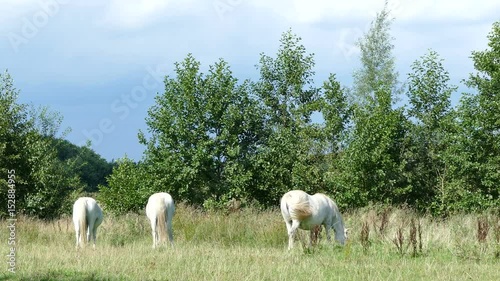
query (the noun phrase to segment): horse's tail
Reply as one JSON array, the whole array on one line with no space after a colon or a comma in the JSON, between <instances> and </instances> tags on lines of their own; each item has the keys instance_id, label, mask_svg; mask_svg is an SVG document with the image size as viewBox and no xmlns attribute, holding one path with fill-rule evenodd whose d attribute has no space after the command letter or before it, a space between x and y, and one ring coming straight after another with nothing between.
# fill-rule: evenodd
<instances>
[{"instance_id":1,"label":"horse's tail","mask_svg":"<svg viewBox=\"0 0 500 281\"><path fill-rule=\"evenodd\" d=\"M310 217L312 213L309 202L307 201L297 202L291 209L290 207L290 214L292 218L301 221Z\"/></svg>"},{"instance_id":2,"label":"horse's tail","mask_svg":"<svg viewBox=\"0 0 500 281\"><path fill-rule=\"evenodd\" d=\"M156 218L156 223L158 231L159 238L161 242L165 241L166 237L166 215L167 209L164 198L159 196L158 200L160 200L156 203L158 203L156 213L157 213Z\"/></svg>"},{"instance_id":3,"label":"horse's tail","mask_svg":"<svg viewBox=\"0 0 500 281\"><path fill-rule=\"evenodd\" d=\"M83 244L87 243L87 234L86 236L87 230L87 213L86 209L87 203L86 201L81 201L81 203L78 209L78 213L79 221L80 232L81 240Z\"/></svg>"},{"instance_id":4,"label":"horse's tail","mask_svg":"<svg viewBox=\"0 0 500 281\"><path fill-rule=\"evenodd\" d=\"M297 194L289 194L286 203L291 218L295 220L301 221L310 217L312 214L310 203L307 196L304 196L304 194L299 194L295 193Z\"/></svg>"}]
</instances>

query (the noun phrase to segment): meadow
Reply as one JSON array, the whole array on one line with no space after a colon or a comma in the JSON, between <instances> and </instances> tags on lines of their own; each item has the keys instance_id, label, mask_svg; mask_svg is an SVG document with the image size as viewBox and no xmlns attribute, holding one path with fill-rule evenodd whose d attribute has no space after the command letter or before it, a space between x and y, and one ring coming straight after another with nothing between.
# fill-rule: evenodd
<instances>
[{"instance_id":1,"label":"meadow","mask_svg":"<svg viewBox=\"0 0 500 281\"><path fill-rule=\"evenodd\" d=\"M278 210L243 209L235 212L206 212L179 203L173 223L176 247L172 248L167 243L158 249L153 250L149 223L144 214L131 214L120 216L105 215L104 221L98 230L96 251L89 246L77 252L75 248L74 228L70 216L51 221L45 221L24 217L18 217L16 232L17 245L16 274L4 270L0 275L0 280L500 280L500 218L497 213L468 214L456 215L443 219L415 215L411 210L377 207L366 208L343 214L346 225L349 229L349 239L346 246L342 247L335 243L328 243L323 232L316 246L307 247L308 232L301 231L293 251L287 251L287 237L285 225ZM7 251L6 227L2 227L3 254Z\"/></svg>"}]
</instances>

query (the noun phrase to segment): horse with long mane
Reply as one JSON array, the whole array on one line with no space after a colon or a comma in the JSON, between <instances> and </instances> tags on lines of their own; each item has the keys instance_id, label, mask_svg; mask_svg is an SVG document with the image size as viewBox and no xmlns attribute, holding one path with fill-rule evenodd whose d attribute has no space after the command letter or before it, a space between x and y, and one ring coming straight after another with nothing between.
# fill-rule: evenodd
<instances>
[{"instance_id":1,"label":"horse with long mane","mask_svg":"<svg viewBox=\"0 0 500 281\"><path fill-rule=\"evenodd\" d=\"M168 232L168 237L171 245L174 245L172 225L172 220L175 210L174 202L170 194L166 193L155 193L149 197L146 207L146 214L149 219L151 223L152 232L153 240L153 249L161 242L165 240L166 236L166 232Z\"/></svg>"},{"instance_id":2,"label":"horse with long mane","mask_svg":"<svg viewBox=\"0 0 500 281\"><path fill-rule=\"evenodd\" d=\"M102 223L103 219L103 215L102 210L97 203L95 199L88 197L79 197L75 202L73 206L73 220L75 228L76 236L76 247L77 249L86 243L91 241L92 238L93 242L93 247L95 250L96 238L96 234L98 226Z\"/></svg>"},{"instance_id":3,"label":"horse with long mane","mask_svg":"<svg viewBox=\"0 0 500 281\"><path fill-rule=\"evenodd\" d=\"M313 235L317 235L318 227L324 226L326 232L327 240L331 242L330 229L333 228L335 232L335 240L344 245L347 238L347 231L344 225L343 219L334 201L324 194L318 193L310 195L303 191L299 190L288 191L281 199L280 204L281 212L287 228L289 239L288 249L292 249L295 234L298 228L305 230L310 230L310 246L312 245Z\"/></svg>"}]
</instances>

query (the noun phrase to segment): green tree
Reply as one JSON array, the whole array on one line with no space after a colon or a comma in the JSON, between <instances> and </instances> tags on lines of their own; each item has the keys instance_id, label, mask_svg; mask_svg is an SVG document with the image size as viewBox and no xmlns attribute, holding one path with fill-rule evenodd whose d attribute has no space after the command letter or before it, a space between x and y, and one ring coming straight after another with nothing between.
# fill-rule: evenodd
<instances>
[{"instance_id":1,"label":"green tree","mask_svg":"<svg viewBox=\"0 0 500 281\"><path fill-rule=\"evenodd\" d=\"M52 139L52 146L56 148L58 159L63 162L68 161L74 162L73 170L79 177L81 181L85 186L84 191L87 192L98 192L98 185L106 185L106 177L110 175L116 163L106 161L104 158L91 149L89 145L79 147L65 139L57 138Z\"/></svg>"},{"instance_id":2,"label":"green tree","mask_svg":"<svg viewBox=\"0 0 500 281\"><path fill-rule=\"evenodd\" d=\"M17 100L20 92L13 86L13 80L9 73L0 74L0 155L0 170L1 196L0 201L2 206L7 206L7 180L8 171L15 170L16 201L19 203L15 205L19 211L24 207L23 203L26 196L30 179L30 167L27 162L29 155L25 148L27 147L30 128L30 121L28 115L28 106L23 104L19 104ZM2 209L0 212L4 215L6 210Z\"/></svg>"},{"instance_id":3,"label":"green tree","mask_svg":"<svg viewBox=\"0 0 500 281\"><path fill-rule=\"evenodd\" d=\"M52 111L46 107L35 108L17 102L19 91L13 87L13 78L6 72L0 76L0 107L1 111L0 148L0 155L1 197L2 203L6 203L6 197L8 187L5 181L8 170L15 170L16 190L16 211L44 218L54 217L69 210L69 199L74 193L78 193L82 187L79 178L73 171L73 161L59 161L52 141L59 131L62 118L58 113ZM6 210L1 210L3 215Z\"/></svg>"},{"instance_id":4,"label":"green tree","mask_svg":"<svg viewBox=\"0 0 500 281\"><path fill-rule=\"evenodd\" d=\"M316 148L321 136L321 127L311 122L311 115L320 109L321 103L319 89L315 87L313 82L314 70L314 60L312 54L307 54L305 48L301 43L301 38L289 30L281 35L280 46L275 58L262 54L258 68L260 72L260 80L254 84L255 92L262 106L264 112L265 124L263 135L264 142L257 152L254 162L258 171L253 197L258 201L266 205L276 204L284 193L291 189L302 189L306 191L318 190L322 186L320 170L315 162L320 151Z\"/></svg>"},{"instance_id":5,"label":"green tree","mask_svg":"<svg viewBox=\"0 0 500 281\"><path fill-rule=\"evenodd\" d=\"M116 214L124 214L128 212L139 212L145 208L148 198L152 194L151 190L148 186L147 181L144 177L145 173L145 167L141 164L136 164L126 156L124 158L118 159L116 165L113 169L112 174L107 178L108 186L99 185L99 192L98 197L100 201L106 209Z\"/></svg>"},{"instance_id":6,"label":"green tree","mask_svg":"<svg viewBox=\"0 0 500 281\"><path fill-rule=\"evenodd\" d=\"M184 61L175 65L176 78L166 77L165 82L165 93L156 97L156 104L149 110L146 122L151 136L148 140L143 132L139 134L140 142L146 145L145 159L156 190L170 191L174 197L196 204L206 203L210 205L216 202L222 203L232 197L245 199L252 177L252 169L248 160L258 144L260 136L256 133L262 125L257 104L250 95L248 82L238 85L238 81L233 76L227 63L222 60L211 66L207 75L200 73L200 63L194 59L192 55L188 55Z\"/></svg>"},{"instance_id":7,"label":"green tree","mask_svg":"<svg viewBox=\"0 0 500 281\"><path fill-rule=\"evenodd\" d=\"M352 117L352 108L349 104L347 96L347 90L342 88L340 84L336 79L335 75L331 74L326 82L324 82L322 90L323 95L321 109L324 120L324 126L323 131L327 144L325 153L337 153L344 149L343 147L345 139L345 135Z\"/></svg>"},{"instance_id":8,"label":"green tree","mask_svg":"<svg viewBox=\"0 0 500 281\"><path fill-rule=\"evenodd\" d=\"M402 157L406 132L406 121L401 108L393 109L394 97L400 91L394 64L392 37L389 32L392 21L389 17L387 2L383 10L377 14L368 31L358 42L360 49L361 68L354 73L354 83L352 91L352 118L353 126L346 140L348 146L342 153L339 163L340 167L338 177L337 192L342 201L352 206L361 206L371 202L403 203L408 192Z\"/></svg>"},{"instance_id":9,"label":"green tree","mask_svg":"<svg viewBox=\"0 0 500 281\"><path fill-rule=\"evenodd\" d=\"M465 84L478 92L477 93L465 95L461 100L458 110L457 123L455 136L449 148L447 155L453 180L452 193L453 197L449 199L450 210L466 209L471 210L480 210L492 205L498 207L500 174L500 139L499 135L500 129L500 22L495 22L488 38L489 49L482 51L472 51L472 58L476 73L471 73Z\"/></svg>"},{"instance_id":10,"label":"green tree","mask_svg":"<svg viewBox=\"0 0 500 281\"><path fill-rule=\"evenodd\" d=\"M399 88L398 73L395 69L395 58L393 54L394 46L392 42L394 39L390 33L390 29L394 18L390 18L390 11L388 8L388 3L386 0L383 10L376 14L375 20L371 22L368 32L361 38L356 43L360 50L360 55L361 67L354 72L353 79L352 99L358 104L363 105L359 108L370 110L370 106L375 106L384 101L385 97L377 97L377 93L383 94L387 92L391 94L390 98L387 102L393 102L394 95L401 94L401 88ZM383 87L385 91L378 91Z\"/></svg>"},{"instance_id":11,"label":"green tree","mask_svg":"<svg viewBox=\"0 0 500 281\"><path fill-rule=\"evenodd\" d=\"M326 82L324 82L322 89L322 100L321 110L324 120L324 125L322 129L323 143L322 145L323 153L317 155L322 156L316 164L320 169L324 184L324 191L336 195L337 202L342 208L347 207L347 200L343 201L345 198L340 198L339 192L345 192L344 184L341 181L341 175L343 171L342 163L343 155L347 147L347 140L352 122L353 107L348 103L347 89L342 87L336 79L335 75L331 74Z\"/></svg>"},{"instance_id":12,"label":"green tree","mask_svg":"<svg viewBox=\"0 0 500 281\"><path fill-rule=\"evenodd\" d=\"M416 205L420 209L426 209L430 206L436 211L444 210L446 206L445 199L448 193L449 185L449 169L444 156L449 142L452 141L453 111L451 107L450 96L458 87L448 85L450 78L442 63L443 61L435 51L430 51L412 64L412 72L408 74L408 89L407 93L410 104L408 111L408 119L412 121L405 156L411 190L409 201L412 205Z\"/></svg>"}]
</instances>

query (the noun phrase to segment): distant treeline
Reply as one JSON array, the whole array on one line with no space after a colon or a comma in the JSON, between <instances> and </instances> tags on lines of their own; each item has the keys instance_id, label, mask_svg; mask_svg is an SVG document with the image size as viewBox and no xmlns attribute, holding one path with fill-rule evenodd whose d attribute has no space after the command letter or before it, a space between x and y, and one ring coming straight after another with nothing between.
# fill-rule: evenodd
<instances>
[{"instance_id":1,"label":"distant treeline","mask_svg":"<svg viewBox=\"0 0 500 281\"><path fill-rule=\"evenodd\" d=\"M175 76L165 78L165 92L155 97L156 103L149 109L146 121L148 134L139 131L139 142L146 147L142 160L137 163L125 157L109 164L87 147L78 147L53 137L50 128L58 127L57 118L47 118L42 114L28 114L26 107L15 102L16 91L8 74L2 75L0 82L1 129L0 133L2 200L6 200L8 168L20 172L17 184L18 206L25 212L44 217L57 215L61 206L68 206L81 191L94 192L97 184L99 189L97 196L105 209L118 213L143 210L149 194L160 191L169 192L176 201L182 201L207 208L225 208L232 199L240 200L242 204L265 208L277 205L279 199L287 190L300 189L310 193L321 192L330 194L342 209L362 207L371 204L406 205L421 211L443 216L458 211L479 211L488 208L499 208L500 156L500 22L493 23L487 50L471 52L476 71L463 81L473 93L463 95L457 107L451 106L450 97L458 88L449 84L449 75L437 53L430 50L412 63L412 70L401 83L395 70L389 13L385 9L379 13L367 34L356 43L360 50L361 66L354 74L354 84L350 87L341 86L333 73L319 88L314 81L314 58L301 43L301 39L290 30L283 33L276 56L262 54L257 65L260 75L257 81L239 81L232 73L228 64L222 59L210 66L208 73L200 73L200 63L190 54L181 62L175 64ZM401 107L396 106L396 99L404 99L408 104ZM323 117L323 122L314 122L313 115Z\"/></svg>"},{"instance_id":2,"label":"distant treeline","mask_svg":"<svg viewBox=\"0 0 500 281\"><path fill-rule=\"evenodd\" d=\"M98 192L98 185L106 185L106 177L111 174L114 164L106 161L87 146L79 147L63 139L68 130L60 132L61 116L47 107L34 107L33 105L21 104L17 101L19 93L13 86L13 78L6 72L0 75L0 184L1 190L0 205L4 207L0 211L0 216L8 216L20 213L46 218L54 217L69 211L73 201L81 194Z\"/></svg>"}]
</instances>

